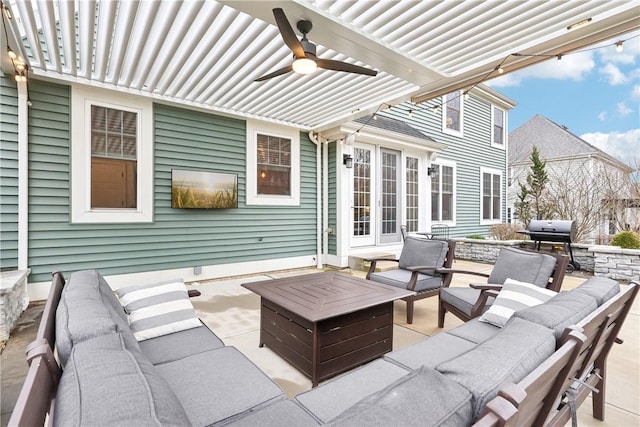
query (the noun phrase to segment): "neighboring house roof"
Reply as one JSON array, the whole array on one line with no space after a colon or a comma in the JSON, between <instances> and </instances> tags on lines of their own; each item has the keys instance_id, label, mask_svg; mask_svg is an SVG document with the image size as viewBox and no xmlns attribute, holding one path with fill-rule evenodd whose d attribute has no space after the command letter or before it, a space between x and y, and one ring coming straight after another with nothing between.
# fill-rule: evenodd
<instances>
[{"instance_id":1,"label":"neighboring house roof","mask_svg":"<svg viewBox=\"0 0 640 427\"><path fill-rule=\"evenodd\" d=\"M537 146L541 159L547 161L574 158L583 158L593 156L598 157L613 164L620 169L631 172L631 167L570 132L566 127L557 124L541 115L537 115L510 133L508 143L509 154L508 163L512 165L530 162L530 157L533 146Z\"/></svg>"},{"instance_id":2,"label":"neighboring house roof","mask_svg":"<svg viewBox=\"0 0 640 427\"><path fill-rule=\"evenodd\" d=\"M431 142L436 142L434 139L408 124L400 120L386 117L377 114L374 120L373 115L369 115L355 120L353 121L372 127L374 127L388 131L421 139Z\"/></svg>"}]
</instances>

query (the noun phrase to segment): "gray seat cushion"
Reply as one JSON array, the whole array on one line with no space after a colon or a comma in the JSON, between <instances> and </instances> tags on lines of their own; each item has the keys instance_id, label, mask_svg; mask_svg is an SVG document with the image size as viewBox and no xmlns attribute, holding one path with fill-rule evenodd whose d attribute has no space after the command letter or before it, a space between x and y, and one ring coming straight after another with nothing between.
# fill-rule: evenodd
<instances>
[{"instance_id":1,"label":"gray seat cushion","mask_svg":"<svg viewBox=\"0 0 640 427\"><path fill-rule=\"evenodd\" d=\"M402 378L381 391L373 394L352 407L333 420L329 425L340 426L448 426L454 427L471 425L474 419L472 414L471 397L469 391L450 379L430 368L424 367Z\"/></svg>"},{"instance_id":2,"label":"gray seat cushion","mask_svg":"<svg viewBox=\"0 0 640 427\"><path fill-rule=\"evenodd\" d=\"M499 334L457 358L437 366L436 370L452 380L456 381L472 393L473 397L473 419L477 418L487 402L495 397L500 387L507 382L517 383L552 354L555 350L555 339L553 331L545 327L519 318L515 318L501 330Z\"/></svg>"},{"instance_id":3,"label":"gray seat cushion","mask_svg":"<svg viewBox=\"0 0 640 427\"><path fill-rule=\"evenodd\" d=\"M556 263L556 258L547 254L528 252L513 248L501 248L489 278L487 282L493 284L503 284L507 278L529 283L542 287L546 287L549 279L553 273Z\"/></svg>"},{"instance_id":4,"label":"gray seat cushion","mask_svg":"<svg viewBox=\"0 0 640 427\"><path fill-rule=\"evenodd\" d=\"M358 402L373 393L381 390L408 374L409 371L392 363L379 359L327 382L309 391L297 395L295 399L324 424L329 421Z\"/></svg>"},{"instance_id":5,"label":"gray seat cushion","mask_svg":"<svg viewBox=\"0 0 640 427\"><path fill-rule=\"evenodd\" d=\"M501 329L489 323L479 321L479 318L475 318L463 324L449 330L447 333L454 336L467 340L476 344L479 344L492 338L498 334Z\"/></svg>"},{"instance_id":6,"label":"gray seat cushion","mask_svg":"<svg viewBox=\"0 0 640 427\"><path fill-rule=\"evenodd\" d=\"M445 287L440 290L440 299L452 305L460 310L470 316L474 305L480 296L480 290L474 289L467 287ZM493 297L489 297L486 305L483 310L483 312L487 310L496 298Z\"/></svg>"},{"instance_id":7,"label":"gray seat cushion","mask_svg":"<svg viewBox=\"0 0 640 427\"><path fill-rule=\"evenodd\" d=\"M397 287L403 289L407 289L409 280L411 279L412 272L408 270L396 269L383 272L375 273L370 274L370 280L384 284ZM442 279L440 277L436 277L418 272L418 278L414 291L421 291L429 289L436 289L440 287L442 283Z\"/></svg>"},{"instance_id":8,"label":"gray seat cushion","mask_svg":"<svg viewBox=\"0 0 640 427\"><path fill-rule=\"evenodd\" d=\"M221 348L224 344L207 326L203 326L169 334L146 340L139 342L140 349L150 360L154 365L157 364L175 361L191 355Z\"/></svg>"},{"instance_id":9,"label":"gray seat cushion","mask_svg":"<svg viewBox=\"0 0 640 427\"><path fill-rule=\"evenodd\" d=\"M399 268L404 269L416 266L425 266L442 267L444 263L448 249L448 243L445 241L424 239L410 236L405 240L399 260Z\"/></svg>"},{"instance_id":10,"label":"gray seat cushion","mask_svg":"<svg viewBox=\"0 0 640 427\"><path fill-rule=\"evenodd\" d=\"M311 415L300 406L297 402L289 400L279 400L268 405L241 415L239 416L230 418L216 425L232 425L236 427L275 426L285 426L308 427L317 426L321 424Z\"/></svg>"},{"instance_id":11,"label":"gray seat cushion","mask_svg":"<svg viewBox=\"0 0 640 427\"><path fill-rule=\"evenodd\" d=\"M615 295L620 292L620 287L617 281L608 278L600 277L591 277L581 285L575 289L575 291L587 294L595 298L599 307Z\"/></svg>"},{"instance_id":12,"label":"gray seat cushion","mask_svg":"<svg viewBox=\"0 0 640 427\"><path fill-rule=\"evenodd\" d=\"M74 345L97 336L121 332L129 347L139 349L137 342L130 329L126 315L110 287L99 273L93 270L86 270L73 273L65 284L56 313L56 345L60 363L64 367Z\"/></svg>"},{"instance_id":13,"label":"gray seat cushion","mask_svg":"<svg viewBox=\"0 0 640 427\"><path fill-rule=\"evenodd\" d=\"M560 339L566 327L577 323L588 315L597 308L596 300L588 294L573 291L559 293L543 304L514 312L512 319L518 318L533 322L554 330L556 340Z\"/></svg>"},{"instance_id":14,"label":"gray seat cushion","mask_svg":"<svg viewBox=\"0 0 640 427\"><path fill-rule=\"evenodd\" d=\"M128 349L120 333L113 333L89 339L75 345L72 350L61 378L57 392L54 422L54 426L117 426L130 426L189 425L189 420L184 409L166 381L158 374L152 364L137 350Z\"/></svg>"},{"instance_id":15,"label":"gray seat cushion","mask_svg":"<svg viewBox=\"0 0 640 427\"><path fill-rule=\"evenodd\" d=\"M206 426L260 407L273 399L285 399L282 389L240 352L233 347L224 347L219 349L196 354L171 362L155 365L158 371L167 381L177 396L194 426Z\"/></svg>"},{"instance_id":16,"label":"gray seat cushion","mask_svg":"<svg viewBox=\"0 0 640 427\"><path fill-rule=\"evenodd\" d=\"M467 340L447 333L440 333L404 348L386 354L384 358L405 367L409 369L415 370L425 366L433 368L438 365L459 356L464 353L476 347L476 343Z\"/></svg>"}]
</instances>

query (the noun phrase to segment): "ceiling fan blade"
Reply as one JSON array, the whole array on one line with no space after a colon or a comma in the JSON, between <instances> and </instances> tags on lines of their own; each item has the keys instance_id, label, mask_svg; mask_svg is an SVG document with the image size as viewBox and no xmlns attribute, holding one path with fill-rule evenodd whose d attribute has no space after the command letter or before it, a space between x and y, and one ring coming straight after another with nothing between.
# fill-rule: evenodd
<instances>
[{"instance_id":1,"label":"ceiling fan blade","mask_svg":"<svg viewBox=\"0 0 640 427\"><path fill-rule=\"evenodd\" d=\"M292 71L293 70L291 65L288 66L283 68L275 71L271 73L265 75L259 78L254 80L255 82L259 82L273 78L287 73Z\"/></svg>"},{"instance_id":2,"label":"ceiling fan blade","mask_svg":"<svg viewBox=\"0 0 640 427\"><path fill-rule=\"evenodd\" d=\"M316 62L318 67L325 69L360 74L371 76L377 76L377 71L363 67L344 62L333 60L317 58Z\"/></svg>"},{"instance_id":3,"label":"ceiling fan blade","mask_svg":"<svg viewBox=\"0 0 640 427\"><path fill-rule=\"evenodd\" d=\"M274 8L273 11L274 16L281 35L286 45L287 45L297 58L305 57L304 49L301 43L298 39L287 18L282 8Z\"/></svg>"}]
</instances>

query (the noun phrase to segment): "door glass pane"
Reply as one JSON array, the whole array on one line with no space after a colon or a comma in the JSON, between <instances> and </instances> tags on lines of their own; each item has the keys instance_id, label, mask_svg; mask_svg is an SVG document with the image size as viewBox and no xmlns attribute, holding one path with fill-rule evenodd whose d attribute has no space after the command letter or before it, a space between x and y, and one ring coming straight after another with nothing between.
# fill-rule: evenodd
<instances>
[{"instance_id":1,"label":"door glass pane","mask_svg":"<svg viewBox=\"0 0 640 427\"><path fill-rule=\"evenodd\" d=\"M408 232L418 232L418 197L419 191L418 160L417 158L407 157L406 160L406 224Z\"/></svg>"},{"instance_id":2,"label":"door glass pane","mask_svg":"<svg viewBox=\"0 0 640 427\"><path fill-rule=\"evenodd\" d=\"M354 236L369 236L371 232L370 221L371 199L370 201L371 183L371 151L359 148L354 148L354 155L353 167L354 175L353 189L354 211Z\"/></svg>"},{"instance_id":3,"label":"door glass pane","mask_svg":"<svg viewBox=\"0 0 640 427\"><path fill-rule=\"evenodd\" d=\"M397 233L398 190L397 165L398 155L395 153L382 151L381 171L382 175L381 188L381 214L382 234L392 234Z\"/></svg>"}]
</instances>

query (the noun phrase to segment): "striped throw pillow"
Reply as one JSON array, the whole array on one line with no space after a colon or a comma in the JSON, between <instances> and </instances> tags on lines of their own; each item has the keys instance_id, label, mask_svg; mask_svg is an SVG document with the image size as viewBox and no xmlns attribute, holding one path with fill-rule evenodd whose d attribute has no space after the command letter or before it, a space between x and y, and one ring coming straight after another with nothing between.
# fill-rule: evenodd
<instances>
[{"instance_id":1,"label":"striped throw pillow","mask_svg":"<svg viewBox=\"0 0 640 427\"><path fill-rule=\"evenodd\" d=\"M182 279L173 279L173 280L147 285L142 285L120 288L115 291L129 316L129 323L136 340L141 341L176 332L202 326L189 299L187 290Z\"/></svg>"},{"instance_id":2,"label":"striped throw pillow","mask_svg":"<svg viewBox=\"0 0 640 427\"><path fill-rule=\"evenodd\" d=\"M490 308L481 316L479 320L496 326L502 328L513 314L516 311L541 304L545 302L558 293L529 283L517 281L512 279L506 279L502 288Z\"/></svg>"}]
</instances>

